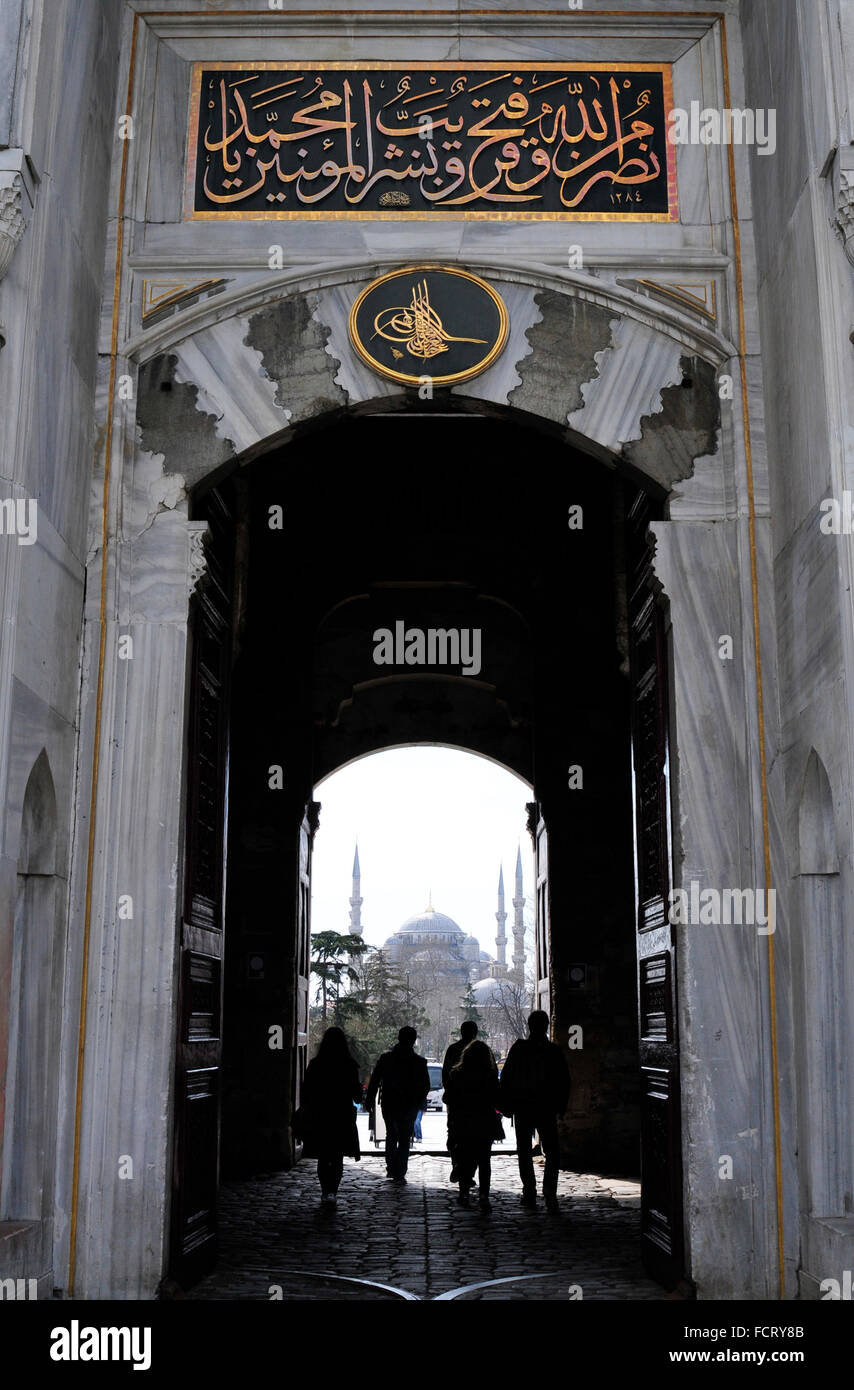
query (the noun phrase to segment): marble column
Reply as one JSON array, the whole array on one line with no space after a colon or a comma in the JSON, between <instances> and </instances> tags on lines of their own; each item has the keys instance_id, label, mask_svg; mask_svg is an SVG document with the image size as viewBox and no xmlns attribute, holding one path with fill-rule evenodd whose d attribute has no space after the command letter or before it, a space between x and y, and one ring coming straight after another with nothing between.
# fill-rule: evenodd
<instances>
[{"instance_id":1,"label":"marble column","mask_svg":"<svg viewBox=\"0 0 854 1390\"><path fill-rule=\"evenodd\" d=\"M76 1298L153 1298L167 1261L179 921L184 838L183 789L189 598L204 572L204 523L189 523L181 485L154 504L140 480L150 481L150 460L137 458L135 503L125 518L125 535L116 549L117 618L108 625L92 908L77 1258Z\"/></svg>"}]
</instances>

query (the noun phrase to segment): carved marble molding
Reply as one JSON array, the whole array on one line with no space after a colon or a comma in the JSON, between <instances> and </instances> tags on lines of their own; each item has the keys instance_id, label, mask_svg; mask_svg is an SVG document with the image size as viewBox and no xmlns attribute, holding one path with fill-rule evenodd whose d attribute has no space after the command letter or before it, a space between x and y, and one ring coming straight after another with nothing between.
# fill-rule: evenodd
<instances>
[{"instance_id":1,"label":"carved marble molding","mask_svg":"<svg viewBox=\"0 0 854 1390\"><path fill-rule=\"evenodd\" d=\"M206 547L209 531L208 521L191 521L187 524L188 546L188 563L187 586L188 598L192 598L207 574L207 558Z\"/></svg>"},{"instance_id":2,"label":"carved marble molding","mask_svg":"<svg viewBox=\"0 0 854 1390\"><path fill-rule=\"evenodd\" d=\"M25 224L23 205L24 184L20 174L12 170L0 170L0 281L5 276L15 251L23 235Z\"/></svg>"},{"instance_id":3,"label":"carved marble molding","mask_svg":"<svg viewBox=\"0 0 854 1390\"><path fill-rule=\"evenodd\" d=\"M846 255L849 261L854 266L854 146L843 147L840 154L839 184L836 203L836 223L842 237Z\"/></svg>"}]
</instances>

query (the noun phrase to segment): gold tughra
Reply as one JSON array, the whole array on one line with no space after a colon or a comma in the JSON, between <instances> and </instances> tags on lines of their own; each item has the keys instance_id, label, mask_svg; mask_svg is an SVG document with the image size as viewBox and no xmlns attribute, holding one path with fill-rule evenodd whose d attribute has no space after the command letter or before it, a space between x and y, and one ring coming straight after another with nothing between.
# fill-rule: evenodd
<instances>
[{"instance_id":1,"label":"gold tughra","mask_svg":"<svg viewBox=\"0 0 854 1390\"><path fill-rule=\"evenodd\" d=\"M426 360L446 351L448 342L465 342L483 344L487 341L481 338L455 337L447 333L438 314L430 304L426 280L412 287L412 298L408 307L392 307L382 310L374 320L374 336L378 335L390 342L403 344L411 355Z\"/></svg>"},{"instance_id":2,"label":"gold tughra","mask_svg":"<svg viewBox=\"0 0 854 1390\"><path fill-rule=\"evenodd\" d=\"M452 386L477 376L494 363L506 344L509 330L509 315L500 294L485 280L460 267L419 263L388 272L364 287L351 307L348 324L351 342L362 360L378 373L401 384L421 388L426 381L437 387ZM468 328L479 336L458 336L447 329ZM447 353L444 363L431 361Z\"/></svg>"}]
</instances>

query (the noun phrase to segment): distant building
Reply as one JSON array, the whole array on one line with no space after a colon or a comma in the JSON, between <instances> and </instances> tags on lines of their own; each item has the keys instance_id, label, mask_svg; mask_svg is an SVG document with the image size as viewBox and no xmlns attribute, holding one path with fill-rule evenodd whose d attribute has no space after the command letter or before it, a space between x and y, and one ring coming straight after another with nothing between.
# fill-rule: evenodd
<instances>
[{"instance_id":1,"label":"distant building","mask_svg":"<svg viewBox=\"0 0 854 1390\"><path fill-rule=\"evenodd\" d=\"M524 939L524 899L521 854L520 848L517 852L515 876L515 895L512 901L514 910L512 967L508 968L506 961L506 938L505 929L506 917L503 866L499 872L496 948L496 959L490 961L488 973L474 985L473 991L479 1010L500 1006L502 999L508 994L500 982L510 980L524 987L525 961L526 957Z\"/></svg>"},{"instance_id":2,"label":"distant building","mask_svg":"<svg viewBox=\"0 0 854 1390\"><path fill-rule=\"evenodd\" d=\"M424 911L407 919L396 932L386 940L383 948L392 964L418 962L437 964L437 957L445 959L447 975L457 977L463 985L468 981L473 982L480 977L483 967L490 963L490 957L481 949L477 938L466 933L451 917L436 911L429 902Z\"/></svg>"},{"instance_id":3,"label":"distant building","mask_svg":"<svg viewBox=\"0 0 854 1390\"><path fill-rule=\"evenodd\" d=\"M512 966L507 966L503 869L499 872L496 951L494 959L483 949L475 936L466 934L461 926L448 915L435 911L431 900L424 911L409 918L384 943L383 950L392 966L431 975L439 988L443 984L458 986L461 996L467 984L471 984L478 1011L488 1031L492 1032L489 1015L496 1030L499 1024L498 1009L504 1022L507 1001L518 994L513 985L524 987L526 953L524 939L524 898L521 853L519 849L516 860L513 929ZM359 857L357 848L354 860L350 920L350 933L361 935L361 890Z\"/></svg>"}]
</instances>

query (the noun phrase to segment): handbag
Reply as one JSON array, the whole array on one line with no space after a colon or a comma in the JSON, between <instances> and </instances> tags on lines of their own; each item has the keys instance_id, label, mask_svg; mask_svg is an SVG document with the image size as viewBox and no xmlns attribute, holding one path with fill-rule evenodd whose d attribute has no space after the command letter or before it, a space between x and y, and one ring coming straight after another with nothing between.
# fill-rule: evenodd
<instances>
[{"instance_id":1,"label":"handbag","mask_svg":"<svg viewBox=\"0 0 854 1390\"><path fill-rule=\"evenodd\" d=\"M309 1138L313 1128L310 1114L305 1107L301 1105L294 1112L292 1122L292 1130L295 1138L304 1141Z\"/></svg>"}]
</instances>

